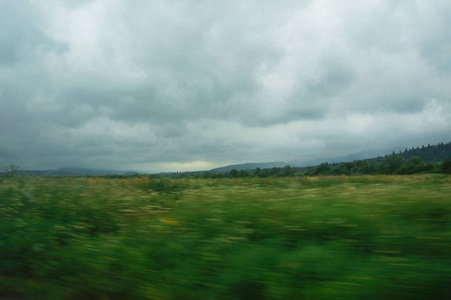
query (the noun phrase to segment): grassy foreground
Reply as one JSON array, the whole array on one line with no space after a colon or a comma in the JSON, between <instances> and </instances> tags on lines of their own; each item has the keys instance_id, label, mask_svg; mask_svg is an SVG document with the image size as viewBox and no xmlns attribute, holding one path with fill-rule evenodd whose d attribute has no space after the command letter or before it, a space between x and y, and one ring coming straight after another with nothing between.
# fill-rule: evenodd
<instances>
[{"instance_id":1,"label":"grassy foreground","mask_svg":"<svg viewBox=\"0 0 451 300\"><path fill-rule=\"evenodd\" d=\"M446 175L412 175L408 176L379 176L243 179L149 179L145 177L130 179L75 178L0 178L0 298L19 299L451 299L451 177Z\"/></svg>"}]
</instances>

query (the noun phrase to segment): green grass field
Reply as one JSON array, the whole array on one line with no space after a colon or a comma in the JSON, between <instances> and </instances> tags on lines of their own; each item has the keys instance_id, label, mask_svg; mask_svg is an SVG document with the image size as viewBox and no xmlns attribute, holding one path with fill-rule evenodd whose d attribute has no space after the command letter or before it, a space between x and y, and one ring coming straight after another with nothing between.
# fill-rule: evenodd
<instances>
[{"instance_id":1,"label":"green grass field","mask_svg":"<svg viewBox=\"0 0 451 300\"><path fill-rule=\"evenodd\" d=\"M407 176L372 176L221 179L150 179L146 177L129 179L9 177L0 178L0 299L351 299L451 299L451 175L411 175Z\"/></svg>"}]
</instances>

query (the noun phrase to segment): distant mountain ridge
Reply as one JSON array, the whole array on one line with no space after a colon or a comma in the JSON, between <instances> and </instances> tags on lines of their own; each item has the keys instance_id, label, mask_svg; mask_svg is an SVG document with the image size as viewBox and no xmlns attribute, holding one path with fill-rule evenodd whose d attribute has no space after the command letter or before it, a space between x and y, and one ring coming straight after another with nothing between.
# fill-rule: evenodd
<instances>
[{"instance_id":1,"label":"distant mountain ridge","mask_svg":"<svg viewBox=\"0 0 451 300\"><path fill-rule=\"evenodd\" d=\"M242 170L253 170L257 168L261 168L262 169L264 168L283 167L289 164L290 163L284 162L266 162L264 163L247 163L230 165L222 167L220 167L209 170L211 172L219 172L217 173L229 172L233 169L235 169L239 171Z\"/></svg>"},{"instance_id":2,"label":"distant mountain ridge","mask_svg":"<svg viewBox=\"0 0 451 300\"><path fill-rule=\"evenodd\" d=\"M368 162L380 162L385 155L395 154L405 159L415 156L419 157L426 163L435 163L440 162L446 159L451 159L451 142L445 143L442 142L435 145L430 145L418 147L407 148L403 151L395 152L388 151L382 156L375 156L376 151L361 152L343 156L305 161L274 162L252 163L246 163L229 165L208 170L202 170L186 173L203 173L207 172L222 173L230 172L233 169L247 171L254 170L258 168L263 169L278 168L282 168L288 165L292 167L306 169L320 164L325 162L332 163L350 162L360 160L364 160ZM131 171L105 170L100 169L78 168L58 168L60 169L38 170L19 170L15 171L15 175L60 177L61 176L94 176L117 175L133 175L141 173ZM0 172L0 176L5 176L11 174L11 172ZM169 176L172 172L161 173Z\"/></svg>"},{"instance_id":3,"label":"distant mountain ridge","mask_svg":"<svg viewBox=\"0 0 451 300\"><path fill-rule=\"evenodd\" d=\"M136 174L136 172L125 171L109 170L96 169L82 168L58 168L60 169L38 170L18 170L14 173L17 175L36 176L60 177L61 176L94 176L115 175L123 175L132 173ZM10 172L0 172L0 176L4 176L10 174Z\"/></svg>"},{"instance_id":4,"label":"distant mountain ridge","mask_svg":"<svg viewBox=\"0 0 451 300\"><path fill-rule=\"evenodd\" d=\"M221 173L230 172L233 168L239 171L243 170L245 171L254 170L257 168L263 169L268 168L282 168L288 165L292 167L299 168L303 168L317 165L324 162L333 163L337 162L350 161L368 158L367 152L361 152L349 155L330 158L309 160L307 161L300 161L278 162L249 163L229 165L212 169L207 171L200 171L203 172L212 172Z\"/></svg>"},{"instance_id":5,"label":"distant mountain ridge","mask_svg":"<svg viewBox=\"0 0 451 300\"><path fill-rule=\"evenodd\" d=\"M451 158L451 141L445 144L442 142L435 145L430 145L419 147L413 147L410 149L405 148L404 152L400 151L398 153L394 152L388 151L383 155L375 155L376 151L365 151L343 156L305 161L274 162L254 163L247 163L230 165L209 170L211 172L216 172L220 173L229 172L233 169L240 171L242 170L246 171L250 170L278 167L276 168L281 168L287 165L297 168L305 168L311 166L315 166L325 162L331 163L352 162L350 161L364 160L370 162L380 162L385 155L395 154L400 156L405 159L415 156L419 156L425 163L433 163L440 162L448 158Z\"/></svg>"}]
</instances>

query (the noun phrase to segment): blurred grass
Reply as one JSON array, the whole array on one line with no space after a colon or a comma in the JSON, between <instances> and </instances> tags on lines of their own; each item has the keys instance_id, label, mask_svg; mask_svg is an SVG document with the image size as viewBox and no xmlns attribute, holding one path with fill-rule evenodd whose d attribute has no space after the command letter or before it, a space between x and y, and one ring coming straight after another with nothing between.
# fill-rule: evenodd
<instances>
[{"instance_id":1,"label":"blurred grass","mask_svg":"<svg viewBox=\"0 0 451 300\"><path fill-rule=\"evenodd\" d=\"M451 299L451 177L447 175L411 175L407 176L354 176L223 179L150 179L146 177L127 179L82 178L0 178L0 298L23 299L420 299Z\"/></svg>"}]
</instances>

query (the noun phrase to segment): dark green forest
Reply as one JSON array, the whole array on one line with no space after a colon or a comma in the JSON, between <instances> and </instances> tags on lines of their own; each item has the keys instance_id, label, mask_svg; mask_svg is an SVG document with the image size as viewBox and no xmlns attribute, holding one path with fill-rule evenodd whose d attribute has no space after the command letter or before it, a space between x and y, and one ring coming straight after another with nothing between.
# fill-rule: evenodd
<instances>
[{"instance_id":1,"label":"dark green forest","mask_svg":"<svg viewBox=\"0 0 451 300\"><path fill-rule=\"evenodd\" d=\"M434 163L441 162L448 158L451 158L451 141L446 144L442 142L435 145L430 145L419 147L405 148L404 151L399 150L398 154L394 152L391 154L396 154L404 159L408 159L412 157L417 156L421 158L425 163ZM381 162L385 158L380 156L375 158L365 159L366 161L371 162Z\"/></svg>"},{"instance_id":2,"label":"dark green forest","mask_svg":"<svg viewBox=\"0 0 451 300\"><path fill-rule=\"evenodd\" d=\"M405 174L428 173L451 173L451 142L444 144L443 142L436 145L429 145L415 148L407 149L398 153L393 152L392 154L379 157L361 160L356 160L352 162L345 162L329 164L330 163L323 163L317 166L309 168L305 174L310 176L319 175L340 175L375 174L388 175L397 174L401 175Z\"/></svg>"},{"instance_id":3,"label":"dark green forest","mask_svg":"<svg viewBox=\"0 0 451 300\"><path fill-rule=\"evenodd\" d=\"M220 168L207 171L183 172L150 174L148 178L161 178L165 177L174 178L183 178L187 177L196 178L238 178L255 177L259 178L276 177L303 176L334 175L398 175L424 173L440 173L451 174L451 142L445 143L442 142L435 145L408 148L382 156L358 160L341 162L324 162L318 165L302 167L295 167L288 165L280 167L263 168L270 163L254 164L248 164L252 169L245 170L241 169L238 171L239 165ZM87 176L102 176L108 178L129 178L143 175L135 172L121 172L84 169L74 169L66 168L55 170L32 171L28 170L23 170L17 166L13 165L9 167L5 168L5 172L0 172L0 176L12 176L16 175L37 176L48 176L52 177L65 176L79 176L80 170ZM260 165L261 167L254 168L256 165Z\"/></svg>"},{"instance_id":4,"label":"dark green forest","mask_svg":"<svg viewBox=\"0 0 451 300\"><path fill-rule=\"evenodd\" d=\"M304 167L293 167L288 165L283 168L258 168L251 170L241 170L233 169L228 172L190 172L173 174L173 177L184 177L191 176L199 178L233 178L256 177L262 178L271 177L283 177L297 175L315 176L320 175L396 175L426 173L440 173L451 174L451 141L446 144L442 142L436 145L430 145L408 149L383 156L347 162L331 163L325 162L316 166Z\"/></svg>"}]
</instances>

